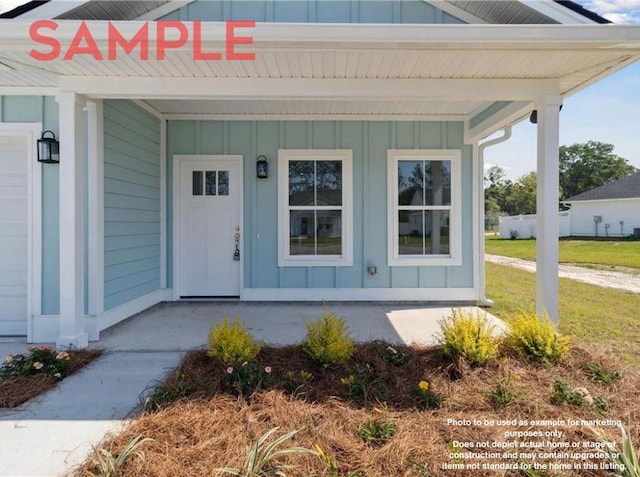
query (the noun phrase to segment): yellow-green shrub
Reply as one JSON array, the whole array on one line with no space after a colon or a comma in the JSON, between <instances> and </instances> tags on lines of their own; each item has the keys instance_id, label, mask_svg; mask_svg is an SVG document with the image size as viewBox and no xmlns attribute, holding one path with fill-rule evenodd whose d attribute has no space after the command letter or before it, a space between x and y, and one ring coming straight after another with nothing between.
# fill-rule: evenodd
<instances>
[{"instance_id":1,"label":"yellow-green shrub","mask_svg":"<svg viewBox=\"0 0 640 477\"><path fill-rule=\"evenodd\" d=\"M510 346L522 356L533 361L537 361L546 364L555 364L559 362L563 355L570 347L569 338L560 336L547 316L540 318L533 312L520 312L507 322L509 329L507 337L507 341Z\"/></svg>"},{"instance_id":2,"label":"yellow-green shrub","mask_svg":"<svg viewBox=\"0 0 640 477\"><path fill-rule=\"evenodd\" d=\"M209 348L207 354L211 357L220 359L226 364L232 365L236 363L248 362L254 360L262 346L255 342L253 337L239 318L235 318L231 326L226 315L222 322L212 327L209 334Z\"/></svg>"},{"instance_id":3,"label":"yellow-green shrub","mask_svg":"<svg viewBox=\"0 0 640 477\"><path fill-rule=\"evenodd\" d=\"M344 320L339 318L333 313L324 308L320 319L314 322L310 321L307 322L307 335L303 343L303 349L308 356L318 363L327 366L346 363L353 354L355 348L354 341L349 337L347 325Z\"/></svg>"},{"instance_id":4,"label":"yellow-green shrub","mask_svg":"<svg viewBox=\"0 0 640 477\"><path fill-rule=\"evenodd\" d=\"M443 347L443 353L446 358L462 358L472 365L482 365L496 357L501 339L493 336L494 326L490 324L488 317L479 313L475 314L454 309L451 316L440 321L441 333L439 340Z\"/></svg>"}]
</instances>

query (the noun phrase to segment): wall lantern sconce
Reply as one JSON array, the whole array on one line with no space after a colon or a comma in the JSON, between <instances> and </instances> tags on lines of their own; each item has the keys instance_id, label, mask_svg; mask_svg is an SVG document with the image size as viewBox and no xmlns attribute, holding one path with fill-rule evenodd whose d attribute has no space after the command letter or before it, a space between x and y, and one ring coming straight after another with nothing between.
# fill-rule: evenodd
<instances>
[{"instance_id":1,"label":"wall lantern sconce","mask_svg":"<svg viewBox=\"0 0 640 477\"><path fill-rule=\"evenodd\" d=\"M256 168L257 178L262 179L268 178L268 161L266 157L267 156L261 155L257 158Z\"/></svg>"},{"instance_id":2,"label":"wall lantern sconce","mask_svg":"<svg viewBox=\"0 0 640 477\"><path fill-rule=\"evenodd\" d=\"M37 140L37 158L38 162L45 163L55 164L59 163L59 142L52 131L47 130L42 133L41 138ZM48 132L54 137L44 137Z\"/></svg>"},{"instance_id":3,"label":"wall lantern sconce","mask_svg":"<svg viewBox=\"0 0 640 477\"><path fill-rule=\"evenodd\" d=\"M538 120L537 115L538 111L537 110L533 110L531 114L529 119L531 124L537 124ZM559 111L562 111L563 106L562 103L559 107Z\"/></svg>"}]
</instances>

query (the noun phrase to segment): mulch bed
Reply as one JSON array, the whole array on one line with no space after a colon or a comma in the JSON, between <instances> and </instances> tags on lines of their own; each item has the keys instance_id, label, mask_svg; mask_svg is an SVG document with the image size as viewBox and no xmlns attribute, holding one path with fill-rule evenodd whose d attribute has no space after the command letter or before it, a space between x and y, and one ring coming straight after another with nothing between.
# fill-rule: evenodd
<instances>
[{"instance_id":1,"label":"mulch bed","mask_svg":"<svg viewBox=\"0 0 640 477\"><path fill-rule=\"evenodd\" d=\"M358 345L354 356L346 365L323 369L311 362L298 346L278 348L264 347L257 358L259 363L272 369L270 383L250 396L235 396L224 387L226 368L208 357L204 351L192 351L186 355L178 369L169 376L164 386L180 393L181 397L143 414L121 433L107 440L103 446L116 455L134 436L153 438L143 448L146 459L131 458L121 474L131 477L221 475L213 469L229 466L240 468L248 445L271 428L280 427L280 433L299 429L298 434L284 445L312 448L316 443L337 462L338 472L332 475L318 456L294 455L287 461L296 467L286 471L288 477L347 476L349 471L361 470L366 477L437 476L513 476L526 474L502 470L442 470L442 464L455 462L449 456L453 441L505 441L504 430L562 430L561 440L571 442L597 441L592 432L583 426L528 426L518 427L452 425L448 420L579 419L618 419L629 428L636 443L640 441L639 410L637 387L639 374L634 370L624 369L604 352L574 345L561 364L556 366L533 365L508 353L487 367L475 368L443 361L439 348L395 347L411 354L410 360L404 365L391 365L381 358L379 350L387 344L369 343ZM608 404L609 410L553 404L550 399L553 382L561 378L573 386L586 388L594 396L601 396ZM386 408L386 417L397 424L397 433L388 443L378 447L361 441L356 431L359 424L380 414L375 408ZM583 368L584 363L598 363L607 369L624 371L622 378L606 385L593 383ZM515 401L507 407L496 409L491 399L491 390L508 376L512 376ZM427 380L433 392L443 397L442 408L433 410L425 409L415 395L419 380ZM296 373L305 370L314 375L307 384L293 392L282 385L288 371ZM341 379L350 375L360 376L368 388L365 396L349 396ZM579 469L536 474L571 476L606 476L607 471ZM89 462L77 471L77 475L88 475L92 468ZM604 428L609 437L619 439L619 429Z\"/></svg>"},{"instance_id":2,"label":"mulch bed","mask_svg":"<svg viewBox=\"0 0 640 477\"><path fill-rule=\"evenodd\" d=\"M0 380L0 408L14 408L56 386L60 380L44 373L33 374L33 375L13 377ZM70 358L65 373L64 378L75 373L103 354L103 350L75 350L69 352Z\"/></svg>"}]
</instances>

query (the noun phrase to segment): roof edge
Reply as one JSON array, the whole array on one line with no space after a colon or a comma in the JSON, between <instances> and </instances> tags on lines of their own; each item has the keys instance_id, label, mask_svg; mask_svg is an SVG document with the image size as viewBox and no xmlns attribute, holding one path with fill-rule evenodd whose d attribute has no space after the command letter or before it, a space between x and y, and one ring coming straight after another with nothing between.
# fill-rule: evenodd
<instances>
[{"instance_id":1,"label":"roof edge","mask_svg":"<svg viewBox=\"0 0 640 477\"><path fill-rule=\"evenodd\" d=\"M553 0L558 4L586 18L599 24L609 24L613 22L607 19L592 11L585 8L579 4L571 0Z\"/></svg>"},{"instance_id":2,"label":"roof edge","mask_svg":"<svg viewBox=\"0 0 640 477\"><path fill-rule=\"evenodd\" d=\"M18 6L13 9L6 12L0 14L0 19L14 19L19 17L26 13L31 11L49 2L51 0L33 0Z\"/></svg>"}]
</instances>

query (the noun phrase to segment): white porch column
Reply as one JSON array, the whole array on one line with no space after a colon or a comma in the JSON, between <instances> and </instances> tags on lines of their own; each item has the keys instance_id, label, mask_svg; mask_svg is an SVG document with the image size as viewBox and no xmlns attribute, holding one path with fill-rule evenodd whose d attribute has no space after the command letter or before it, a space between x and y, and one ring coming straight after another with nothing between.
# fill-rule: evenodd
<instances>
[{"instance_id":1,"label":"white porch column","mask_svg":"<svg viewBox=\"0 0 640 477\"><path fill-rule=\"evenodd\" d=\"M88 336L84 330L84 249L83 198L85 174L83 164L85 131L83 109L85 99L72 92L63 92L56 97L59 107L60 152L59 179L60 251L60 334L56 343L58 347L85 348L88 344Z\"/></svg>"},{"instance_id":2,"label":"white porch column","mask_svg":"<svg viewBox=\"0 0 640 477\"><path fill-rule=\"evenodd\" d=\"M537 214L536 231L537 235L536 248L536 311L539 316L546 312L551 320L557 324L558 320L558 263L559 241L559 216L558 212L559 198L559 108L562 102L561 95L550 95L539 98L536 103L537 113Z\"/></svg>"}]
</instances>

